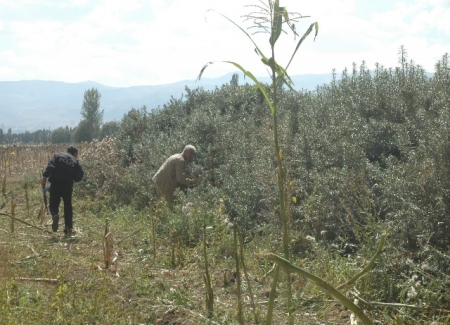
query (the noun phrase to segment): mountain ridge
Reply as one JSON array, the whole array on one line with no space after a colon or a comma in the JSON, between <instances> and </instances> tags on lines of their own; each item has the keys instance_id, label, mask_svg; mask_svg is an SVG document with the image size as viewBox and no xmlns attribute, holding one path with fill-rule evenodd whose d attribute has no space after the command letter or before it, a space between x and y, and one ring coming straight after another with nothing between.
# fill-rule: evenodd
<instances>
[{"instance_id":1,"label":"mountain ridge","mask_svg":"<svg viewBox=\"0 0 450 325\"><path fill-rule=\"evenodd\" d=\"M85 81L77 83L72 83L49 80L0 81L0 127L5 133L10 127L14 133L27 131L32 132L38 129L55 129L59 127L76 127L81 119L81 108L85 90L96 87L101 94L100 109L104 110L104 122L116 120L120 121L124 115L132 108L140 108L145 105L149 110L157 108L169 102L171 97L180 98L184 95L186 87L193 89L201 87L206 90L213 90L217 87L230 82L233 72L216 78L203 78L199 81L191 80L184 80L168 84L158 85L141 85L126 87L116 87L104 85L94 81ZM333 74L310 74L291 76L296 89L314 90L316 86L330 82ZM239 84L254 83L248 78L244 78L244 74L236 72L239 76ZM262 82L270 82L269 77L258 78Z\"/></svg>"}]
</instances>

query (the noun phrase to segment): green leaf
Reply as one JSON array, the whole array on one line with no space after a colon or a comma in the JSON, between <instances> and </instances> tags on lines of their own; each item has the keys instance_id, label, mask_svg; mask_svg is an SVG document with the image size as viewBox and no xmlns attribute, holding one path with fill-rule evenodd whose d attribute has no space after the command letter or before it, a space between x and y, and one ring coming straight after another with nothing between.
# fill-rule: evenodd
<instances>
[{"instance_id":1,"label":"green leaf","mask_svg":"<svg viewBox=\"0 0 450 325\"><path fill-rule=\"evenodd\" d=\"M276 72L277 76L287 85L290 90L294 91L293 85L293 81L292 80L287 73L287 72L282 66L278 65L276 61L273 60L273 58L271 58L267 60L261 59L261 60L265 65L269 66L272 70Z\"/></svg>"},{"instance_id":2,"label":"green leaf","mask_svg":"<svg viewBox=\"0 0 450 325\"><path fill-rule=\"evenodd\" d=\"M264 87L253 74L249 71L245 70L242 66L237 63L230 61L219 61L221 62L228 63L233 65L243 72L245 76L248 76L256 85L261 92L262 92L265 99L271 111L271 114L274 114L275 110L275 109ZM208 63L204 65L198 77L197 76L197 81L200 80L203 73L206 68L210 65L214 63L215 62L208 62Z\"/></svg>"},{"instance_id":3,"label":"green leaf","mask_svg":"<svg viewBox=\"0 0 450 325\"><path fill-rule=\"evenodd\" d=\"M293 24L291 23L289 18L289 14L286 7L284 7L282 13L285 20L292 31L296 36L297 34L295 28L295 24Z\"/></svg>"},{"instance_id":4,"label":"green leaf","mask_svg":"<svg viewBox=\"0 0 450 325\"><path fill-rule=\"evenodd\" d=\"M283 7L283 11L282 12L283 16L285 19L285 20L289 25L290 23L290 21L288 12L286 7Z\"/></svg>"},{"instance_id":5,"label":"green leaf","mask_svg":"<svg viewBox=\"0 0 450 325\"><path fill-rule=\"evenodd\" d=\"M272 114L274 113L275 109L264 87L258 80L251 72L246 70L241 66L237 63L230 61L223 61L223 62L232 64L242 71L248 77L253 80L256 85L263 94L264 97L267 103L268 104Z\"/></svg>"},{"instance_id":6,"label":"green leaf","mask_svg":"<svg viewBox=\"0 0 450 325\"><path fill-rule=\"evenodd\" d=\"M269 59L265 58L261 58L262 63L272 68L271 64L270 63ZM272 59L271 57L270 61Z\"/></svg>"},{"instance_id":7,"label":"green leaf","mask_svg":"<svg viewBox=\"0 0 450 325\"><path fill-rule=\"evenodd\" d=\"M322 288L328 293L337 299L347 308L351 311L361 320L363 325L373 325L374 323L364 314L363 310L356 305L347 297L332 286L324 280L311 273L308 272L294 265L289 261L277 255L271 253L263 254L265 258L274 262L278 265L290 271L305 277L316 284Z\"/></svg>"},{"instance_id":8,"label":"green leaf","mask_svg":"<svg viewBox=\"0 0 450 325\"><path fill-rule=\"evenodd\" d=\"M317 37L318 29L318 23L316 22L311 24L305 33L299 41L294 52L293 53L291 58L287 66L286 65L286 69L288 68L294 57L300 46L306 38L311 32L313 28L314 27L316 31L316 35Z\"/></svg>"},{"instance_id":9,"label":"green leaf","mask_svg":"<svg viewBox=\"0 0 450 325\"><path fill-rule=\"evenodd\" d=\"M277 74L282 81L287 85L290 90L294 91L293 86L293 82L292 80L287 73L287 72L284 68L277 64L276 65L276 70Z\"/></svg>"},{"instance_id":10,"label":"green leaf","mask_svg":"<svg viewBox=\"0 0 450 325\"><path fill-rule=\"evenodd\" d=\"M317 36L319 28L318 22L316 22L314 23L315 27L315 34L314 41Z\"/></svg>"},{"instance_id":11,"label":"green leaf","mask_svg":"<svg viewBox=\"0 0 450 325\"><path fill-rule=\"evenodd\" d=\"M226 16L220 13L213 10L208 11L213 11L219 14L240 29L251 41L255 47L255 51L261 58L262 63L272 68L277 74L283 82L287 85L290 90L294 90L293 85L291 78L287 75L286 70L279 65L275 62L273 62L273 59L268 59L263 53L251 37L243 28L238 25L232 20ZM280 19L278 23L282 24L282 20L283 16L288 14L284 14L285 8L283 7L279 7L279 1L277 0L275 3L275 10L278 14L274 15ZM208 62L202 69L199 76L198 76L197 80L201 80L200 79L203 73L207 66L214 62ZM282 31L280 24L279 35ZM272 115L274 111L273 107L271 107ZM243 71L244 75L247 72ZM268 98L267 96L266 100L267 102ZM279 37L278 35L275 40Z\"/></svg>"},{"instance_id":12,"label":"green leaf","mask_svg":"<svg viewBox=\"0 0 450 325\"><path fill-rule=\"evenodd\" d=\"M214 63L215 62L208 62L208 63L204 65L200 72L198 77L197 77L196 81L199 81L200 80L203 73L208 66Z\"/></svg>"},{"instance_id":13,"label":"green leaf","mask_svg":"<svg viewBox=\"0 0 450 325\"><path fill-rule=\"evenodd\" d=\"M275 1L274 10L273 24L271 32L270 43L273 47L274 46L282 31L282 23L284 7L279 7L279 0Z\"/></svg>"},{"instance_id":14,"label":"green leaf","mask_svg":"<svg viewBox=\"0 0 450 325\"><path fill-rule=\"evenodd\" d=\"M263 59L268 60L267 58L259 48L250 35L241 27L232 20L226 16L222 14L221 13L211 9L207 11L213 11L219 14L223 17L229 21L241 30L251 41L254 45L255 46L255 50L259 56Z\"/></svg>"}]
</instances>

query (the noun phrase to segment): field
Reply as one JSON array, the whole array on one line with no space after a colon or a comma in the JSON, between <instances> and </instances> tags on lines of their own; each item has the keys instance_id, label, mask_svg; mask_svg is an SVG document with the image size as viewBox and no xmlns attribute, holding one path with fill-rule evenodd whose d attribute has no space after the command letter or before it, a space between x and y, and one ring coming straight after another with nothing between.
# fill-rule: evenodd
<instances>
[{"instance_id":1,"label":"field","mask_svg":"<svg viewBox=\"0 0 450 325\"><path fill-rule=\"evenodd\" d=\"M179 205L173 212L163 207L158 210L151 206L147 209L137 210L127 206L111 210L107 196L101 199L86 195L78 183L74 188L74 225L78 235L66 239L61 230L53 234L49 217L45 213L39 181L40 173L53 153L66 147L50 146L10 146L0 148L2 192L0 210L0 324L193 324L265 324L275 265L262 254L267 251L281 255L281 228L274 226L241 237L234 230L232 224L225 222L220 199L216 197L217 207L214 211L204 211L200 203ZM371 292L374 287L374 274L382 274L387 257L385 253L376 254L378 238L374 239L373 245L363 248L353 256L334 254L331 248L321 244L319 238L306 237L292 230L292 249L297 252L292 263L336 286L346 282L365 267L375 255L375 262L357 282L343 292L352 300L361 292ZM305 278L291 273L293 308L294 324L357 324L353 314L341 304ZM420 305L399 304L395 306L388 303L384 305L363 305L366 314L375 324L449 324L448 309L430 310ZM273 324L288 324L288 315L285 284L286 273L280 270L280 280L276 289ZM419 282L428 275L422 270L413 281ZM208 306L208 292L213 298ZM78 146L87 151L88 144ZM209 275L211 288L207 291ZM405 291L405 296L414 293Z\"/></svg>"}]
</instances>

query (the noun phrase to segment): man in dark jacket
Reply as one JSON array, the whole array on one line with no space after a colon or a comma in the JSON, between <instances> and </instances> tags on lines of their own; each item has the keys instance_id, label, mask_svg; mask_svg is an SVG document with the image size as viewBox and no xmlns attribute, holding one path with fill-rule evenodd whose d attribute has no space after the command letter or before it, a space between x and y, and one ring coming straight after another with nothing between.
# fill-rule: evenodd
<instances>
[{"instance_id":1,"label":"man in dark jacket","mask_svg":"<svg viewBox=\"0 0 450 325\"><path fill-rule=\"evenodd\" d=\"M81 181L84 174L82 168L77 159L78 154L78 150L70 145L66 153L55 153L53 157L49 162L43 174L42 184L45 185L47 180L51 183L50 190L50 203L49 207L52 218L52 229L55 233L58 229L59 221L59 207L62 197L64 204L65 233L68 237L73 234L73 214L72 201L73 183Z\"/></svg>"}]
</instances>

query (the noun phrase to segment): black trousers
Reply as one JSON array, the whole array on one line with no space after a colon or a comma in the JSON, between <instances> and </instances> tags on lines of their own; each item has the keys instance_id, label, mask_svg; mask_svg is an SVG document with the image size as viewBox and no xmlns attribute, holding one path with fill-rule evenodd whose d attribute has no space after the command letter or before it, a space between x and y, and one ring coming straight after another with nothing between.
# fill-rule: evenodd
<instances>
[{"instance_id":1,"label":"black trousers","mask_svg":"<svg viewBox=\"0 0 450 325\"><path fill-rule=\"evenodd\" d=\"M62 197L64 207L65 231L73 229L73 212L72 201L73 183L57 181L52 181L50 188L50 202L49 206L50 212L52 216L59 215L59 208Z\"/></svg>"}]
</instances>

